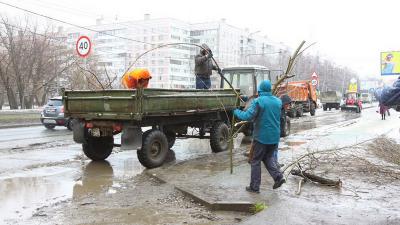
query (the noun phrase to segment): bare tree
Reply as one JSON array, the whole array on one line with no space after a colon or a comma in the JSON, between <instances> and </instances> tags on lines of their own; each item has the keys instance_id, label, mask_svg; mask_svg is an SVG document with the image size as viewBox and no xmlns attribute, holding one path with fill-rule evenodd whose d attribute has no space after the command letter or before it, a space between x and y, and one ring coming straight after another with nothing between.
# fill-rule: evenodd
<instances>
[{"instance_id":1,"label":"bare tree","mask_svg":"<svg viewBox=\"0 0 400 225\"><path fill-rule=\"evenodd\" d=\"M54 32L54 29L50 24L45 27L40 27L36 24L29 23L27 19L19 23L10 21L7 17L2 17L0 23L0 50L3 50L0 59L0 77L2 85L5 87L9 103L11 108L28 108L32 108L34 104L42 105L47 100L47 96L52 93L60 90L58 78L64 74L74 63L75 57L72 50L68 48L58 32ZM54 86L58 87L56 91L54 91Z\"/></svg>"},{"instance_id":2,"label":"bare tree","mask_svg":"<svg viewBox=\"0 0 400 225\"><path fill-rule=\"evenodd\" d=\"M295 64L292 72L295 76L287 81L294 80L292 81L301 80L310 80L314 71L319 75L319 90L324 91L330 90L345 91L346 87L352 78L358 78L358 74L348 68L336 64L332 61L327 59L323 59L318 55L303 54L298 57L297 63ZM281 49L279 55L268 55L268 54L250 57L250 63L253 63L265 66L271 70L271 77L273 82L276 82L276 77L284 73L283 68L287 68L288 59L290 58L291 54L289 49Z\"/></svg>"}]
</instances>

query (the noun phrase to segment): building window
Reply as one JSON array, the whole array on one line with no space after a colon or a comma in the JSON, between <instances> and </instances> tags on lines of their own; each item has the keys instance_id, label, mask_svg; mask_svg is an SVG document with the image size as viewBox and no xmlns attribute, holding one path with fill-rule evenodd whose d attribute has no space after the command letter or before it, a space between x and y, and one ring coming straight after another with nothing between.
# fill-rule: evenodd
<instances>
[{"instance_id":1,"label":"building window","mask_svg":"<svg viewBox=\"0 0 400 225\"><path fill-rule=\"evenodd\" d=\"M202 30L193 30L195 31L191 31L190 34L192 36L199 36L204 35L204 31Z\"/></svg>"},{"instance_id":2,"label":"building window","mask_svg":"<svg viewBox=\"0 0 400 225\"><path fill-rule=\"evenodd\" d=\"M178 65L182 65L182 62L178 60L170 59L170 63L173 64Z\"/></svg>"},{"instance_id":3,"label":"building window","mask_svg":"<svg viewBox=\"0 0 400 225\"><path fill-rule=\"evenodd\" d=\"M180 40L180 37L175 35L171 35L172 40L173 39Z\"/></svg>"}]
</instances>

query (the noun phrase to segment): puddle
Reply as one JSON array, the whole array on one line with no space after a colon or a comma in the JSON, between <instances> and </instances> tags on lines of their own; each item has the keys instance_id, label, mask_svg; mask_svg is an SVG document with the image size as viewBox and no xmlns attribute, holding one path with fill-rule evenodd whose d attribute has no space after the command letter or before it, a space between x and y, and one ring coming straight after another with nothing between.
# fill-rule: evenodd
<instances>
[{"instance_id":1,"label":"puddle","mask_svg":"<svg viewBox=\"0 0 400 225\"><path fill-rule=\"evenodd\" d=\"M47 175L43 175L47 171L39 170L27 176L20 176L12 178L0 179L0 218L4 221L19 218L26 218L32 215L35 210L43 205L43 203L50 204L70 198L72 195L72 188L74 183L73 176L70 170L68 170L58 168L56 169L60 172ZM41 174L36 176L33 174Z\"/></svg>"},{"instance_id":2,"label":"puddle","mask_svg":"<svg viewBox=\"0 0 400 225\"><path fill-rule=\"evenodd\" d=\"M108 161L91 161L84 167L81 179L73 185L73 199L80 199L85 197L89 195L96 195L104 192L109 190L113 185L113 181L114 173L113 169Z\"/></svg>"},{"instance_id":3,"label":"puddle","mask_svg":"<svg viewBox=\"0 0 400 225\"><path fill-rule=\"evenodd\" d=\"M102 161L98 162L87 160L82 167L81 161L75 161L63 166L47 165L43 167L22 169L6 172L0 178L0 224L26 219L30 217L39 208L70 199L76 199L101 194L114 194L124 187L116 180L119 179L129 179L142 172L144 168L138 161L136 157L136 151L130 151L111 155L108 161Z\"/></svg>"}]
</instances>

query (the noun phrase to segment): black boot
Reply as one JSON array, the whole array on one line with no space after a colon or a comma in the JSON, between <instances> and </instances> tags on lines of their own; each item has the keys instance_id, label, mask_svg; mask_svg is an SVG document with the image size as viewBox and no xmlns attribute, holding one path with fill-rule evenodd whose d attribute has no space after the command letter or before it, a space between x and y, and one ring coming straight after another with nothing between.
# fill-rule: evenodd
<instances>
[{"instance_id":1,"label":"black boot","mask_svg":"<svg viewBox=\"0 0 400 225\"><path fill-rule=\"evenodd\" d=\"M283 177L277 181L276 180L273 186L273 189L275 189L279 188L282 184L286 182L286 181Z\"/></svg>"}]
</instances>

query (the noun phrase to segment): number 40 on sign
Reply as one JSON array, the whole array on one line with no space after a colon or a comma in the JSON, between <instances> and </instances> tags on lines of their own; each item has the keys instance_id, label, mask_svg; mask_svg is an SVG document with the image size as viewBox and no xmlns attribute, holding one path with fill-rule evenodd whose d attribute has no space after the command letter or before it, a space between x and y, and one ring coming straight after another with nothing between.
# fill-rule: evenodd
<instances>
[{"instance_id":1,"label":"number 40 on sign","mask_svg":"<svg viewBox=\"0 0 400 225\"><path fill-rule=\"evenodd\" d=\"M78 55L83 58L87 57L90 54L91 50L91 43L90 39L86 36L80 36L77 41L76 44L76 50Z\"/></svg>"}]
</instances>

